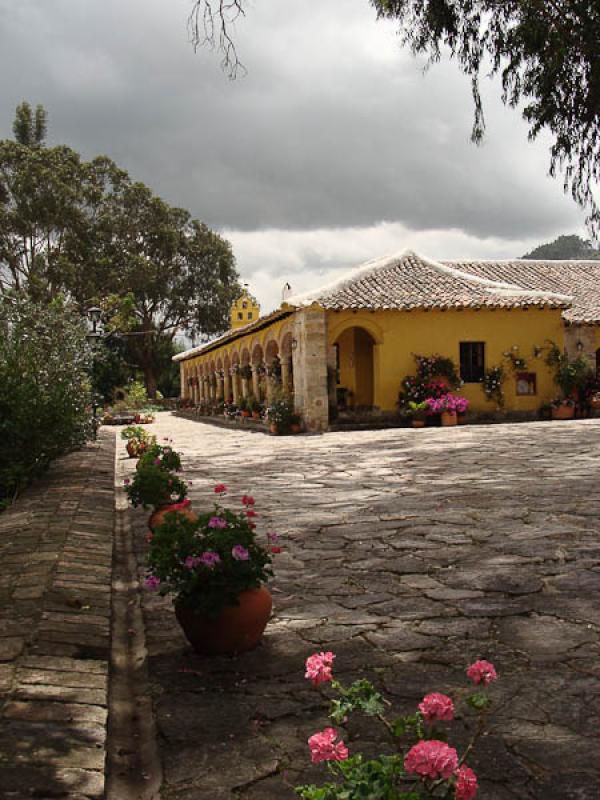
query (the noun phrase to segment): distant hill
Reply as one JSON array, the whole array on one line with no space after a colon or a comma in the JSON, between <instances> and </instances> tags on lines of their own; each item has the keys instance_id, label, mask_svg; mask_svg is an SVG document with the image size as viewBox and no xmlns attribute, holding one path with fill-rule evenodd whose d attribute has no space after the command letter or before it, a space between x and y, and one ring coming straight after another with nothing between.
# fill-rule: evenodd
<instances>
[{"instance_id":1,"label":"distant hill","mask_svg":"<svg viewBox=\"0 0 600 800\"><path fill-rule=\"evenodd\" d=\"M591 242L583 239L576 235L564 235L558 237L555 241L545 244L539 246L530 252L521 257L524 259L539 260L600 260L600 249L594 247Z\"/></svg>"}]
</instances>

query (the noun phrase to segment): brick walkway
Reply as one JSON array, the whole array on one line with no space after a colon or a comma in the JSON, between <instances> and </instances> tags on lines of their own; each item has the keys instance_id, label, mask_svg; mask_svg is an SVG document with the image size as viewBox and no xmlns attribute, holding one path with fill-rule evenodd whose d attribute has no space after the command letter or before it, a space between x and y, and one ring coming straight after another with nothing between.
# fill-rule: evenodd
<instances>
[{"instance_id":1,"label":"brick walkway","mask_svg":"<svg viewBox=\"0 0 600 800\"><path fill-rule=\"evenodd\" d=\"M114 504L114 432L101 432L98 442L60 460L0 518L0 797L5 799L70 797L74 800L103 797L108 686L111 571Z\"/></svg>"},{"instance_id":2,"label":"brick walkway","mask_svg":"<svg viewBox=\"0 0 600 800\"><path fill-rule=\"evenodd\" d=\"M493 660L502 676L495 689L499 707L490 735L481 742L472 764L482 779L481 800L598 800L600 776L596 737L600 718L600 571L598 451L599 421L331 434L312 437L278 438L221 430L200 423L159 415L156 430L182 452L196 507L209 503L214 482L225 481L233 499L250 490L270 528L285 534L285 553L279 557L274 588L275 614L262 647L238 659L206 659L191 653L178 628L169 600L147 594L145 606L152 689L164 771L163 800L284 800L295 796L289 786L325 774L308 766L306 738L325 723L323 705L303 679L303 660L316 649L331 648L337 653L336 670L344 680L365 673L389 693L398 712L412 711L425 692L464 687L464 667L478 656ZM351 750L373 752L381 747L370 726L359 724L345 733ZM140 561L144 554L147 512L132 512ZM133 462L121 460L122 473L133 468ZM465 737L459 723L451 729L460 739Z\"/></svg>"}]
</instances>

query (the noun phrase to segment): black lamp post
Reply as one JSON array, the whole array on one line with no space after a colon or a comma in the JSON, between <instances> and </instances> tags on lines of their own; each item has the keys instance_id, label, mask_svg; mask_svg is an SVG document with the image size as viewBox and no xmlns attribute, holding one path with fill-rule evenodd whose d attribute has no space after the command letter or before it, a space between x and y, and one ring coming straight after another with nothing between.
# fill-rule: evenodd
<instances>
[{"instance_id":1,"label":"black lamp post","mask_svg":"<svg viewBox=\"0 0 600 800\"><path fill-rule=\"evenodd\" d=\"M86 337L93 349L98 340L102 338L102 334L98 329L98 325L100 321L102 310L98 307L93 307L88 309L87 314L92 326ZM97 437L97 397L94 387L92 387L92 412L93 434L94 441Z\"/></svg>"}]
</instances>

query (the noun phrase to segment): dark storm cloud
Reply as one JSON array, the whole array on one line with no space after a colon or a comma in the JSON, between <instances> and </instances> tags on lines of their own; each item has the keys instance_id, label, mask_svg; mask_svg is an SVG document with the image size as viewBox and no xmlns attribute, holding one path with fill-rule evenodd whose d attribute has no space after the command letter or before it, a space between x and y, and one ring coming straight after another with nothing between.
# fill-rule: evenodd
<instances>
[{"instance_id":1,"label":"dark storm cloud","mask_svg":"<svg viewBox=\"0 0 600 800\"><path fill-rule=\"evenodd\" d=\"M517 113L500 108L497 86L486 93L490 133L484 148L469 143L472 109L468 84L450 64L438 66L423 77L420 65L401 50L390 26L377 23L367 0L330 0L326 3L287 0L258 0L237 27L237 41L249 76L232 83L219 71L218 56L202 51L195 55L187 42L186 17L192 0L0 0L0 64L4 86L0 108L0 135L9 135L14 108L22 99L43 103L49 111L52 141L65 141L88 156L105 152L172 203L182 206L215 227L249 231L257 228L302 229L374 225L382 221L400 222L411 230L459 228L472 236L524 239L578 226L582 217L562 193L560 182L546 178L547 153L544 144L529 145Z\"/></svg>"}]
</instances>

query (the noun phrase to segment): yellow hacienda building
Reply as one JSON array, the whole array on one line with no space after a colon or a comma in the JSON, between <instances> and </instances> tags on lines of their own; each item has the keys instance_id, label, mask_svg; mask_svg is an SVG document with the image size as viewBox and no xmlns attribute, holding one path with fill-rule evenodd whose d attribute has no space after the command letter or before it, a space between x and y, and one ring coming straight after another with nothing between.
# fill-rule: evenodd
<instances>
[{"instance_id":1,"label":"yellow hacienda building","mask_svg":"<svg viewBox=\"0 0 600 800\"><path fill-rule=\"evenodd\" d=\"M493 409L482 389L483 374L496 365L508 366L504 388L506 410L531 414L558 393L542 354L550 341L573 356L583 355L596 370L600 363L600 262L481 261L439 262L408 252L362 264L340 279L313 292L289 297L271 314L261 317L257 303L246 290L232 308L231 329L215 340L177 355L181 373L181 395L191 403L222 400L236 402L250 394L267 403L278 386L293 394L296 409L310 430L325 430L337 407L394 411L402 379L415 371L414 355L448 357L457 365L463 384L460 393L469 400L473 411L488 412Z\"/></svg>"}]
</instances>

